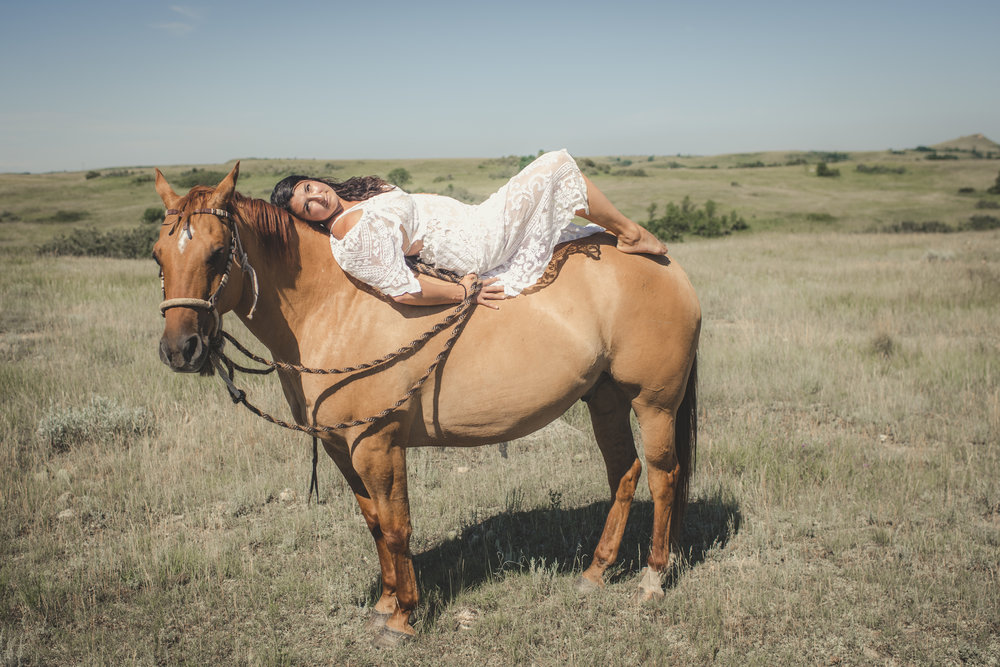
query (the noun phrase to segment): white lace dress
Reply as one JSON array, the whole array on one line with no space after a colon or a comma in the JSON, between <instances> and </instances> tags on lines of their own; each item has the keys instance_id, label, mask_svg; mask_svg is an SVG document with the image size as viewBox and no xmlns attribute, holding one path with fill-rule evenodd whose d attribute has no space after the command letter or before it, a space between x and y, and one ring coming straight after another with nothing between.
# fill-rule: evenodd
<instances>
[{"instance_id":1,"label":"white lace dress","mask_svg":"<svg viewBox=\"0 0 1000 667\"><path fill-rule=\"evenodd\" d=\"M421 286L405 263L405 253L419 241L422 245L419 255L422 260L435 266L462 274L475 273L483 277L497 277L508 295L514 296L535 283L543 274L558 243L605 231L597 225L578 225L573 222L576 210L588 210L586 186L578 166L566 150L544 153L481 204L469 205L445 196L407 193L398 189L377 195L356 205L364 212L342 240L330 235L333 256L347 273L390 296L421 292Z\"/></svg>"}]
</instances>

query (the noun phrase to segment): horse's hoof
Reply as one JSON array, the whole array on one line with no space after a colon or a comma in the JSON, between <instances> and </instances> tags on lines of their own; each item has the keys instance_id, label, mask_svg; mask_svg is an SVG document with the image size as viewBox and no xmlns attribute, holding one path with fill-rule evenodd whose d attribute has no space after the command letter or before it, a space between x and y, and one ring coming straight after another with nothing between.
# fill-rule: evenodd
<instances>
[{"instance_id":1,"label":"horse's hoof","mask_svg":"<svg viewBox=\"0 0 1000 667\"><path fill-rule=\"evenodd\" d=\"M391 614L387 613L382 613L373 610L369 618L365 624L366 631L376 633L383 629L387 621L390 618Z\"/></svg>"},{"instance_id":2,"label":"horse's hoof","mask_svg":"<svg viewBox=\"0 0 1000 667\"><path fill-rule=\"evenodd\" d=\"M583 595L588 595L598 591L603 587L603 582L599 583L593 581L581 575L575 580L574 588L577 593Z\"/></svg>"},{"instance_id":3,"label":"horse's hoof","mask_svg":"<svg viewBox=\"0 0 1000 667\"><path fill-rule=\"evenodd\" d=\"M399 646L413 640L414 635L399 631L383 626L373 640L372 645L376 648L391 648Z\"/></svg>"},{"instance_id":4,"label":"horse's hoof","mask_svg":"<svg viewBox=\"0 0 1000 667\"><path fill-rule=\"evenodd\" d=\"M660 574L647 567L642 570L638 587L633 597L635 603L640 604L654 600L663 599L665 595L662 587Z\"/></svg>"}]
</instances>

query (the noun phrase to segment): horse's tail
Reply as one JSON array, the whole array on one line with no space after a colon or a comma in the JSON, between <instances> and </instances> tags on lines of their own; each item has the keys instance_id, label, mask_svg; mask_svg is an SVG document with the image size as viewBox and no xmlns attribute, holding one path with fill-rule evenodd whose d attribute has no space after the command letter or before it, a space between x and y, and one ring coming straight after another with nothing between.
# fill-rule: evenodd
<instances>
[{"instance_id":1,"label":"horse's tail","mask_svg":"<svg viewBox=\"0 0 1000 667\"><path fill-rule=\"evenodd\" d=\"M675 452L679 466L679 474L675 488L674 503L671 520L671 537L679 535L682 527L684 514L687 506L690 483L695 468L697 441L697 356L696 354L689 374L684 396L675 418Z\"/></svg>"}]
</instances>

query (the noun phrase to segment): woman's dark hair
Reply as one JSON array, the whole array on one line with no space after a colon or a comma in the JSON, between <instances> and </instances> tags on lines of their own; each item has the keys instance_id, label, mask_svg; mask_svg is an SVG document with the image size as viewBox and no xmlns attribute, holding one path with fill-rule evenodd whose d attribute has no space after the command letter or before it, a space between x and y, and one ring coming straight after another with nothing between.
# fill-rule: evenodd
<instances>
[{"instance_id":1,"label":"woman's dark hair","mask_svg":"<svg viewBox=\"0 0 1000 667\"><path fill-rule=\"evenodd\" d=\"M323 178L318 178L301 175L291 175L278 182L274 187L269 200L274 205L284 209L290 211L289 203L296 185L303 180L309 180L321 182L331 187L340 198L350 201L359 201L366 200L390 189L394 186L376 176L354 177L342 182L338 182Z\"/></svg>"}]
</instances>

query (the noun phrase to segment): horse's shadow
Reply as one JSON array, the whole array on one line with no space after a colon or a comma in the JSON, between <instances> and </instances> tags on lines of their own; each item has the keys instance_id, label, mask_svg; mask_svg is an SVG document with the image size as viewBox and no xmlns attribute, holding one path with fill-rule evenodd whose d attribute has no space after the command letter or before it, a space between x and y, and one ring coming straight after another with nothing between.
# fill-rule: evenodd
<instances>
[{"instance_id":1,"label":"horse's shadow","mask_svg":"<svg viewBox=\"0 0 1000 667\"><path fill-rule=\"evenodd\" d=\"M464 526L458 536L414 555L414 565L421 595L420 616L432 623L461 591L477 587L508 572L527 571L536 567L561 574L579 573L588 564L600 537L609 507L609 502L596 502L577 508L562 508L556 496L548 509L504 512ZM675 548L679 550L686 569L702 563L709 549L724 547L740 529L742 516L737 503L730 498L716 496L694 500L687 508L683 532ZM638 501L633 503L616 564L609 570L608 583L614 583L634 576L646 565L654 505L649 501ZM373 602L380 596L380 581L377 575L370 584L367 598ZM679 574L679 568L673 567L665 584L671 587Z\"/></svg>"}]
</instances>

